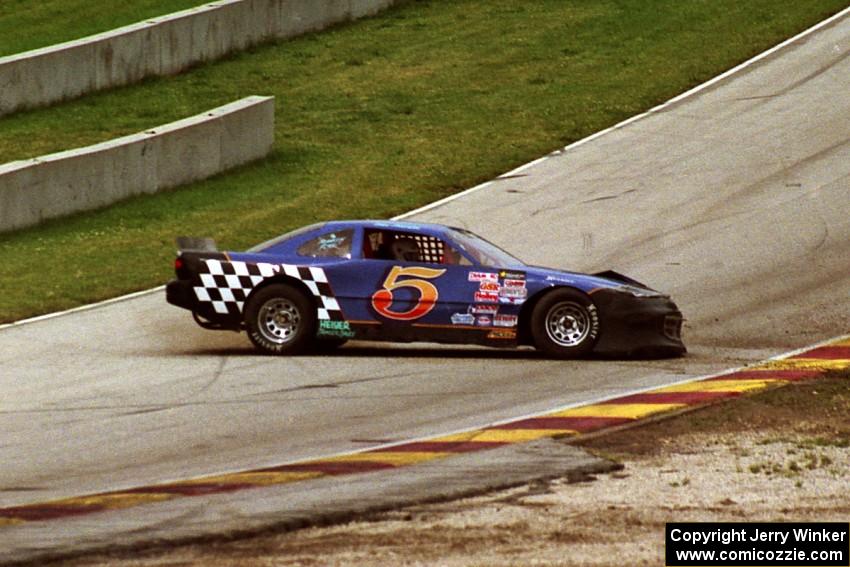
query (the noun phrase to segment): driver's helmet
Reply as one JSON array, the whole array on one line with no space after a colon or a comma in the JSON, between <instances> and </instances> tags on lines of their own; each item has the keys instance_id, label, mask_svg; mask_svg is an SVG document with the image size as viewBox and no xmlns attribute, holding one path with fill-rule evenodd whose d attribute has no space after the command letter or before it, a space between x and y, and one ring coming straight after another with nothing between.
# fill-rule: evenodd
<instances>
[{"instance_id":1,"label":"driver's helmet","mask_svg":"<svg viewBox=\"0 0 850 567\"><path fill-rule=\"evenodd\" d=\"M393 241L390 247L390 250L394 259L401 261L420 261L419 247L414 239L402 237Z\"/></svg>"}]
</instances>

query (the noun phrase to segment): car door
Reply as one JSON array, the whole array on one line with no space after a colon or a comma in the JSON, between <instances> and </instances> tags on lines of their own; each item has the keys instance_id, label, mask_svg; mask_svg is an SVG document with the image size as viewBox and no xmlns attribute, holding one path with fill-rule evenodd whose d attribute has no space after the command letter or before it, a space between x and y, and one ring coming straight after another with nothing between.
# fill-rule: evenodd
<instances>
[{"instance_id":1,"label":"car door","mask_svg":"<svg viewBox=\"0 0 850 567\"><path fill-rule=\"evenodd\" d=\"M460 255L454 251L437 235L412 230L389 227L365 227L361 237L360 258L345 268L347 275L334 275L335 280L346 280L345 290L337 294L347 318L364 338L405 341L422 340L438 340L442 331L454 328L475 328L475 317L468 311L479 284L469 280L470 266L453 263Z\"/></svg>"}]
</instances>

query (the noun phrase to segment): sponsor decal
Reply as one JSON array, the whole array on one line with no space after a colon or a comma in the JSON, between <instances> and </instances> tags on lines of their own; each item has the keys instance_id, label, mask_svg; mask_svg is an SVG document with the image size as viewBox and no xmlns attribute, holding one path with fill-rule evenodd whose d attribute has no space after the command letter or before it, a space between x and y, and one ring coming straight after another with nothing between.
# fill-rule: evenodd
<instances>
[{"instance_id":1,"label":"sponsor decal","mask_svg":"<svg viewBox=\"0 0 850 567\"><path fill-rule=\"evenodd\" d=\"M452 324L457 325L474 325L475 321L475 317L471 314L465 313L456 313L451 316L451 320Z\"/></svg>"},{"instance_id":2,"label":"sponsor decal","mask_svg":"<svg viewBox=\"0 0 850 567\"><path fill-rule=\"evenodd\" d=\"M499 306L497 305L473 305L469 307L469 313L480 315L494 315L498 312Z\"/></svg>"},{"instance_id":3,"label":"sponsor decal","mask_svg":"<svg viewBox=\"0 0 850 567\"><path fill-rule=\"evenodd\" d=\"M399 229L407 229L420 230L423 228L421 226L415 223L410 222L390 221L373 221L374 226L382 228Z\"/></svg>"},{"instance_id":4,"label":"sponsor decal","mask_svg":"<svg viewBox=\"0 0 850 567\"><path fill-rule=\"evenodd\" d=\"M518 280L525 280L527 275L523 272L510 271L506 270L499 271L499 277L503 279Z\"/></svg>"},{"instance_id":5,"label":"sponsor decal","mask_svg":"<svg viewBox=\"0 0 850 567\"><path fill-rule=\"evenodd\" d=\"M518 316L512 315L499 314L495 316L493 321L493 325L497 327L515 327L518 322Z\"/></svg>"},{"instance_id":6,"label":"sponsor decal","mask_svg":"<svg viewBox=\"0 0 850 567\"><path fill-rule=\"evenodd\" d=\"M552 276L550 275L546 277L546 281L555 281L562 282L570 284L574 284L575 280L565 276Z\"/></svg>"},{"instance_id":7,"label":"sponsor decal","mask_svg":"<svg viewBox=\"0 0 850 567\"><path fill-rule=\"evenodd\" d=\"M491 326L492 324L492 319L488 316L479 316L476 320L476 326L486 327L487 326Z\"/></svg>"},{"instance_id":8,"label":"sponsor decal","mask_svg":"<svg viewBox=\"0 0 850 567\"><path fill-rule=\"evenodd\" d=\"M490 292L479 292L474 293L474 301L477 303L499 303L499 294Z\"/></svg>"},{"instance_id":9,"label":"sponsor decal","mask_svg":"<svg viewBox=\"0 0 850 567\"><path fill-rule=\"evenodd\" d=\"M486 281L482 281L479 286L479 290L483 292L499 292L501 286L496 282Z\"/></svg>"},{"instance_id":10,"label":"sponsor decal","mask_svg":"<svg viewBox=\"0 0 850 567\"><path fill-rule=\"evenodd\" d=\"M527 288L523 287L519 288L514 288L502 287L498 295L503 298L516 298L523 299L527 298L528 292Z\"/></svg>"},{"instance_id":11,"label":"sponsor decal","mask_svg":"<svg viewBox=\"0 0 850 567\"><path fill-rule=\"evenodd\" d=\"M526 286L526 280L522 279L523 280L513 279L505 279L503 283L503 287L510 289L520 289L520 288L524 289Z\"/></svg>"},{"instance_id":12,"label":"sponsor decal","mask_svg":"<svg viewBox=\"0 0 850 567\"><path fill-rule=\"evenodd\" d=\"M487 334L487 338L490 339L513 340L516 339L516 330L512 329L500 329L491 331Z\"/></svg>"},{"instance_id":13,"label":"sponsor decal","mask_svg":"<svg viewBox=\"0 0 850 567\"><path fill-rule=\"evenodd\" d=\"M502 304L517 305L522 305L525 301L525 297L500 297L498 301Z\"/></svg>"},{"instance_id":14,"label":"sponsor decal","mask_svg":"<svg viewBox=\"0 0 850 567\"><path fill-rule=\"evenodd\" d=\"M498 282L499 275L495 273L481 272L470 272L468 275L468 281L473 282Z\"/></svg>"},{"instance_id":15,"label":"sponsor decal","mask_svg":"<svg viewBox=\"0 0 850 567\"><path fill-rule=\"evenodd\" d=\"M351 328L349 322L343 321L321 320L318 327L317 336L333 337L349 339L354 337L355 333Z\"/></svg>"},{"instance_id":16,"label":"sponsor decal","mask_svg":"<svg viewBox=\"0 0 850 567\"><path fill-rule=\"evenodd\" d=\"M334 233L332 233L325 237L319 237L319 252L337 250L343 247L347 238L344 236L338 236Z\"/></svg>"}]
</instances>

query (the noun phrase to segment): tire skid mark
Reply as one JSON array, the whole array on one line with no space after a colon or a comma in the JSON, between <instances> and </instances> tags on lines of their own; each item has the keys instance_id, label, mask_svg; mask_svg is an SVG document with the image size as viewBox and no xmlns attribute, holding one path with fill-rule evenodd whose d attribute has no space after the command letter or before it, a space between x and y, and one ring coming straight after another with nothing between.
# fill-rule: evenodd
<instances>
[{"instance_id":1,"label":"tire skid mark","mask_svg":"<svg viewBox=\"0 0 850 567\"><path fill-rule=\"evenodd\" d=\"M746 395L798 381L816 378L831 370L850 369L850 335L746 367L581 406L564 408L467 431L282 465L209 476L31 504L0 508L0 530L35 522L44 522L154 504L181 498L214 495L333 476L340 476L392 469L448 458L455 454L481 451L548 437L573 437L637 423L645 419Z\"/></svg>"}]
</instances>

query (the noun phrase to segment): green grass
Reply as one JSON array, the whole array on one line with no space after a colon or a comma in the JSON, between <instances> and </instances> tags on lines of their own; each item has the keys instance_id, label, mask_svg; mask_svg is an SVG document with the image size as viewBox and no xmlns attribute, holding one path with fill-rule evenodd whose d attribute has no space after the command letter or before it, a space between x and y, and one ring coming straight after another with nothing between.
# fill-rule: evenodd
<instances>
[{"instance_id":1,"label":"green grass","mask_svg":"<svg viewBox=\"0 0 850 567\"><path fill-rule=\"evenodd\" d=\"M129 2L78 0L1 0L0 5L0 56L8 55L55 44L102 32L157 16L208 3L200 0L133 0Z\"/></svg>"},{"instance_id":2,"label":"green grass","mask_svg":"<svg viewBox=\"0 0 850 567\"><path fill-rule=\"evenodd\" d=\"M0 322L69 307L162 283L170 277L175 235L215 236L224 248L239 249L296 226L320 219L391 216L475 184L653 106L771 46L842 8L846 0L751 0L653 0L544 0L518 3L514 0L413 1L382 16L291 41L259 48L177 77L154 80L57 106L0 119L0 163L100 141L178 119L253 93L277 96L276 143L272 155L257 164L165 194L136 199L105 209L0 237Z\"/></svg>"}]
</instances>

